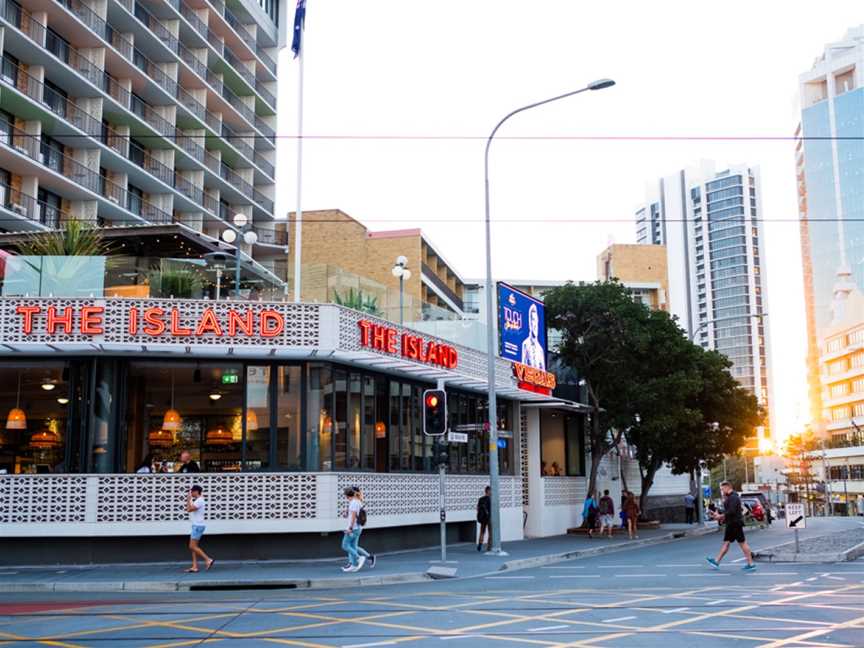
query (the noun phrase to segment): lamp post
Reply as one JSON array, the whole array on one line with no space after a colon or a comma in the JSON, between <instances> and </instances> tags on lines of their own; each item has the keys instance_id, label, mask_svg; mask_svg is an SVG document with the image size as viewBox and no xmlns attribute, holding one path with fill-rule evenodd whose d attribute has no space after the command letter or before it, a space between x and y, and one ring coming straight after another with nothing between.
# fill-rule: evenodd
<instances>
[{"instance_id":1,"label":"lamp post","mask_svg":"<svg viewBox=\"0 0 864 648\"><path fill-rule=\"evenodd\" d=\"M695 340L696 335L704 328L711 324L724 321L751 318L761 319L767 317L769 313L759 313L757 314L753 314L742 316L728 316L705 321L696 328L690 336L690 341Z\"/></svg>"},{"instance_id":2,"label":"lamp post","mask_svg":"<svg viewBox=\"0 0 864 648\"><path fill-rule=\"evenodd\" d=\"M239 212L233 215L232 221L237 229L227 228L221 232L221 239L225 242L234 246L235 256L235 278L234 283L235 299L239 299L240 279L240 274L242 255L240 247L240 243L237 239L238 231L242 236L242 241L249 245L253 245L258 241L258 236L248 218L245 214Z\"/></svg>"},{"instance_id":3,"label":"lamp post","mask_svg":"<svg viewBox=\"0 0 864 648\"><path fill-rule=\"evenodd\" d=\"M599 79L582 88L518 108L505 115L495 126L487 139L484 158L485 224L486 280L487 362L488 398L489 467L490 473L492 554L501 554L499 469L498 462L497 406L495 388L496 383L495 370L495 323L494 319L491 242L489 174L489 153L491 144L496 133L507 120L519 113L588 91L600 90L616 85L612 79Z\"/></svg>"},{"instance_id":4,"label":"lamp post","mask_svg":"<svg viewBox=\"0 0 864 648\"><path fill-rule=\"evenodd\" d=\"M411 278L411 272L407 267L408 260L404 255L400 255L397 259L392 269L393 276L399 278L399 294L400 302L399 304L400 326L404 325L404 282Z\"/></svg>"}]
</instances>

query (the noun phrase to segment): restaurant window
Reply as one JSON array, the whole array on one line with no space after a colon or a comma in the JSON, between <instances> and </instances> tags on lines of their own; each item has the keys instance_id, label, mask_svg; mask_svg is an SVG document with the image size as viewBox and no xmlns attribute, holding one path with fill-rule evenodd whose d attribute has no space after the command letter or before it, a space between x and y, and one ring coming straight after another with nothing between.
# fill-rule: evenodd
<instances>
[{"instance_id":1,"label":"restaurant window","mask_svg":"<svg viewBox=\"0 0 864 648\"><path fill-rule=\"evenodd\" d=\"M0 474L36 474L69 472L70 466L67 462L72 454L73 446L71 434L76 421L72 413L76 397L72 390L69 364L64 362L29 362L25 364L0 364L0 426Z\"/></svg>"},{"instance_id":2,"label":"restaurant window","mask_svg":"<svg viewBox=\"0 0 864 648\"><path fill-rule=\"evenodd\" d=\"M377 377L374 380L375 402L375 448L374 467L376 472L387 472L389 464L388 457L389 446L388 441L390 427L388 383L387 378Z\"/></svg>"},{"instance_id":3,"label":"restaurant window","mask_svg":"<svg viewBox=\"0 0 864 648\"><path fill-rule=\"evenodd\" d=\"M333 450L334 454L332 470L345 470L347 466L348 446L348 425L349 427L347 404L347 375L345 371L338 370L334 372L333 393Z\"/></svg>"},{"instance_id":4,"label":"restaurant window","mask_svg":"<svg viewBox=\"0 0 864 648\"><path fill-rule=\"evenodd\" d=\"M361 455L364 423L363 404L362 378L359 374L351 373L348 384L349 389L348 396L348 470L357 470L361 468Z\"/></svg>"},{"instance_id":5,"label":"restaurant window","mask_svg":"<svg viewBox=\"0 0 864 648\"><path fill-rule=\"evenodd\" d=\"M277 371L276 395L277 409L277 461L280 467L290 470L300 470L304 469L303 454L306 445L302 435L301 420L301 366L280 366Z\"/></svg>"},{"instance_id":6,"label":"restaurant window","mask_svg":"<svg viewBox=\"0 0 864 648\"><path fill-rule=\"evenodd\" d=\"M270 390L271 370L269 366L247 366L246 371L246 406L245 423L245 440L244 469L252 471L265 470L270 467Z\"/></svg>"},{"instance_id":7,"label":"restaurant window","mask_svg":"<svg viewBox=\"0 0 864 648\"><path fill-rule=\"evenodd\" d=\"M327 471L332 470L332 436L333 428L331 399L332 395L332 382L330 366L322 364L308 364L307 415L307 438L309 442L307 465L309 469Z\"/></svg>"},{"instance_id":8,"label":"restaurant window","mask_svg":"<svg viewBox=\"0 0 864 648\"><path fill-rule=\"evenodd\" d=\"M403 383L401 384L400 413L400 460L399 464L400 470L407 471L412 470L412 461L411 452L413 440L413 436L411 426L411 385Z\"/></svg>"},{"instance_id":9,"label":"restaurant window","mask_svg":"<svg viewBox=\"0 0 864 648\"><path fill-rule=\"evenodd\" d=\"M541 475L546 477L557 476L579 476L584 475L584 457L582 436L583 428L583 421L577 416L557 411L549 411L543 410L540 417L541 461Z\"/></svg>"},{"instance_id":10,"label":"restaurant window","mask_svg":"<svg viewBox=\"0 0 864 648\"><path fill-rule=\"evenodd\" d=\"M376 396L375 390L376 382L372 376L362 376L363 402L363 423L360 441L360 452L361 470L376 470L376 449L379 435L386 437L386 425L378 418L376 408L379 400Z\"/></svg>"},{"instance_id":11,"label":"restaurant window","mask_svg":"<svg viewBox=\"0 0 864 648\"><path fill-rule=\"evenodd\" d=\"M121 438L119 432L119 416L123 384L120 378L121 363L118 359L100 357L93 362L92 369L93 375L91 384L92 390L89 399L89 423L87 439L87 451L88 461L86 471L90 473L110 473L116 471L122 443L127 441Z\"/></svg>"},{"instance_id":12,"label":"restaurant window","mask_svg":"<svg viewBox=\"0 0 864 648\"><path fill-rule=\"evenodd\" d=\"M235 363L203 362L133 361L128 364L126 407L127 445L125 459L125 471L135 472L149 454L156 472L175 472L179 467L180 452L187 450L203 471L220 472L235 472L241 470L243 443L243 407L244 393L242 365Z\"/></svg>"}]
</instances>

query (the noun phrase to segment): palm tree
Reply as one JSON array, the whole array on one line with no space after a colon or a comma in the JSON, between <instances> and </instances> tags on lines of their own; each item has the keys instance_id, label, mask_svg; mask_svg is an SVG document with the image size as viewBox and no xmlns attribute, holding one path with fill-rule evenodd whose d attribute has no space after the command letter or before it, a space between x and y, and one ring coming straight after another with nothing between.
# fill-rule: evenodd
<instances>
[{"instance_id":1,"label":"palm tree","mask_svg":"<svg viewBox=\"0 0 864 648\"><path fill-rule=\"evenodd\" d=\"M26 256L102 256L108 253L110 246L103 241L101 231L95 227L78 219L71 219L66 221L61 229L35 233L31 234L17 246L19 254Z\"/></svg>"}]
</instances>

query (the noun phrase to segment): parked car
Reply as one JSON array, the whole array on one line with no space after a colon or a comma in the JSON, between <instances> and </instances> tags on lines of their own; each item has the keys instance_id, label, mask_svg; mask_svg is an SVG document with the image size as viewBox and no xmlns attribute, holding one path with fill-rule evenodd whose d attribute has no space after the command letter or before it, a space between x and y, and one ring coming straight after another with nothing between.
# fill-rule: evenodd
<instances>
[{"instance_id":1,"label":"parked car","mask_svg":"<svg viewBox=\"0 0 864 648\"><path fill-rule=\"evenodd\" d=\"M775 517L772 507L766 495L760 491L751 491L747 492L742 492L740 495L743 504L745 499L756 499L765 513L766 514L767 522L769 526Z\"/></svg>"},{"instance_id":2,"label":"parked car","mask_svg":"<svg viewBox=\"0 0 864 648\"><path fill-rule=\"evenodd\" d=\"M759 524L767 524L767 516L766 512L758 498L752 497L741 497L741 500L744 511L745 523L752 521Z\"/></svg>"}]
</instances>

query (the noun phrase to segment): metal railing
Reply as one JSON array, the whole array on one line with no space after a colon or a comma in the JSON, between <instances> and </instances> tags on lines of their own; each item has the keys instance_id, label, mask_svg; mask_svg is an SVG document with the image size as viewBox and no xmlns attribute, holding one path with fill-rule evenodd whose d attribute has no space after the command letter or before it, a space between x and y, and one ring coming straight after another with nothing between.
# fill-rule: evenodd
<instances>
[{"instance_id":1,"label":"metal railing","mask_svg":"<svg viewBox=\"0 0 864 648\"><path fill-rule=\"evenodd\" d=\"M422 262L422 271L425 276L461 310L464 308L463 300L446 284L428 264Z\"/></svg>"},{"instance_id":2,"label":"metal railing","mask_svg":"<svg viewBox=\"0 0 864 648\"><path fill-rule=\"evenodd\" d=\"M0 204L6 210L26 218L31 221L37 222L50 228L55 228L59 226L61 214L69 215L59 209L41 201L3 182L0 186L0 193L2 197Z\"/></svg>"},{"instance_id":3,"label":"metal railing","mask_svg":"<svg viewBox=\"0 0 864 648\"><path fill-rule=\"evenodd\" d=\"M286 246L289 244L289 239L288 232L283 230L273 230L260 227L253 227L254 230L258 236L259 243Z\"/></svg>"}]
</instances>

